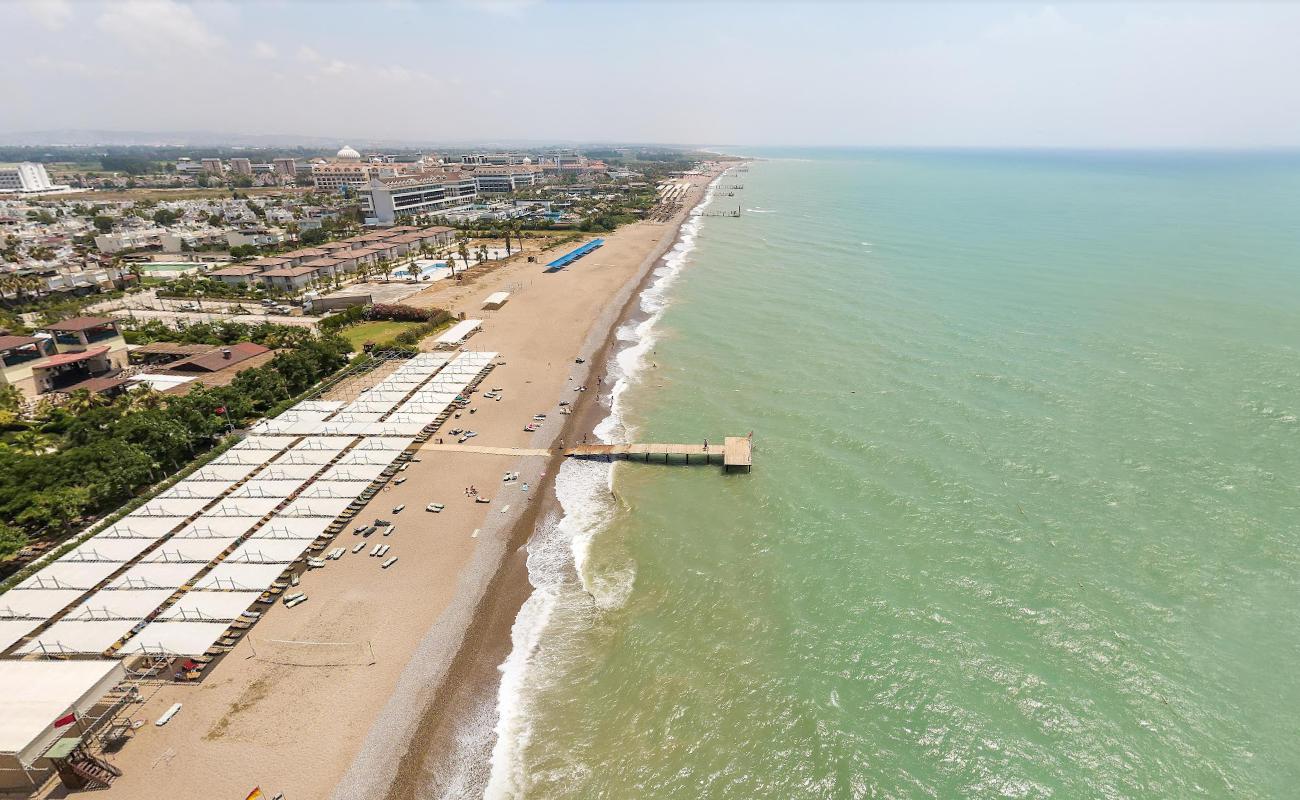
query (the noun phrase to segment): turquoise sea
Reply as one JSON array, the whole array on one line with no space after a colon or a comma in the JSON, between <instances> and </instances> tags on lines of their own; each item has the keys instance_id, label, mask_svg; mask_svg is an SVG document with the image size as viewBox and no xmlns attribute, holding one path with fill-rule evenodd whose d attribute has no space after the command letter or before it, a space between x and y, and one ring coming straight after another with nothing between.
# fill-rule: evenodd
<instances>
[{"instance_id":1,"label":"turquoise sea","mask_svg":"<svg viewBox=\"0 0 1300 800\"><path fill-rule=\"evenodd\" d=\"M490 798L1285 798L1300 792L1300 155L1281 154L779 151L727 176L710 209L744 207L742 218L697 218L644 304L652 319L624 330L623 390L602 433L610 439L693 441L754 432L757 462L751 475L724 475L715 467L567 464L557 484L568 516L534 543L529 566L538 589L515 626L516 651L506 663Z\"/></svg>"}]
</instances>

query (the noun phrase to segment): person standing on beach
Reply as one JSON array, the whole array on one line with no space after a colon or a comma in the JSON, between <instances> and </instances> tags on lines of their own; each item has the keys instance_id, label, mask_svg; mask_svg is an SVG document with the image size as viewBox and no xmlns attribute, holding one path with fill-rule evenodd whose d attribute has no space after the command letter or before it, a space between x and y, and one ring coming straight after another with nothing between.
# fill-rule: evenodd
<instances>
[{"instance_id":1,"label":"person standing on beach","mask_svg":"<svg viewBox=\"0 0 1300 800\"><path fill-rule=\"evenodd\" d=\"M707 453L709 448L707 439L704 440L703 448L705 453Z\"/></svg>"}]
</instances>

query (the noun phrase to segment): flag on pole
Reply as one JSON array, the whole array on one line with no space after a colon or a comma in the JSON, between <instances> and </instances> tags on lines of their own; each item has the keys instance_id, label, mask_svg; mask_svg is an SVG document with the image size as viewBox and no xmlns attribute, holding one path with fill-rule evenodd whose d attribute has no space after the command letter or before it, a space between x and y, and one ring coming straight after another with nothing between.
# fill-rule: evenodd
<instances>
[{"instance_id":1,"label":"flag on pole","mask_svg":"<svg viewBox=\"0 0 1300 800\"><path fill-rule=\"evenodd\" d=\"M56 729L62 728L72 724L76 721L77 717L75 712L71 712L66 715L55 720L54 727Z\"/></svg>"},{"instance_id":2,"label":"flag on pole","mask_svg":"<svg viewBox=\"0 0 1300 800\"><path fill-rule=\"evenodd\" d=\"M214 413L219 414L226 414L226 406L220 406L215 409Z\"/></svg>"},{"instance_id":3,"label":"flag on pole","mask_svg":"<svg viewBox=\"0 0 1300 800\"><path fill-rule=\"evenodd\" d=\"M255 787L253 791L247 796L246 800L259 800L264 797L263 793L261 792L260 787Z\"/></svg>"}]
</instances>

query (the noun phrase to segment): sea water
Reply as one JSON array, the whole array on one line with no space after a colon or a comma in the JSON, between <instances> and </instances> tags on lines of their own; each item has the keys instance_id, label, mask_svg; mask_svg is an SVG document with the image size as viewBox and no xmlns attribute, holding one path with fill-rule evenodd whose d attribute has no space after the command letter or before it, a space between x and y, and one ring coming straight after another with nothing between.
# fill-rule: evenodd
<instances>
[{"instance_id":1,"label":"sea water","mask_svg":"<svg viewBox=\"0 0 1300 800\"><path fill-rule=\"evenodd\" d=\"M753 473L724 475L717 466L566 463L556 484L566 514L529 548L534 593L515 624L515 649L504 668L489 798L1012 798L1292 797L1300 783L1300 177L1300 157L1286 154L787 151L720 179L709 210L743 208L741 218L694 217L642 303L648 318L621 329L615 407L598 432L608 440L698 442L754 432Z\"/></svg>"}]
</instances>

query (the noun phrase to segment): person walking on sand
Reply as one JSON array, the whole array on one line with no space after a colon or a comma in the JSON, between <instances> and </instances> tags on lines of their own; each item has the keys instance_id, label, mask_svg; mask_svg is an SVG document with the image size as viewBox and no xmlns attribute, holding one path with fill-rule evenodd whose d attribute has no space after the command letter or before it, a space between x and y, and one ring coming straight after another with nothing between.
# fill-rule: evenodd
<instances>
[{"instance_id":1,"label":"person walking on sand","mask_svg":"<svg viewBox=\"0 0 1300 800\"><path fill-rule=\"evenodd\" d=\"M705 439L703 445L704 452L707 453L709 448L708 441L709 440Z\"/></svg>"}]
</instances>

